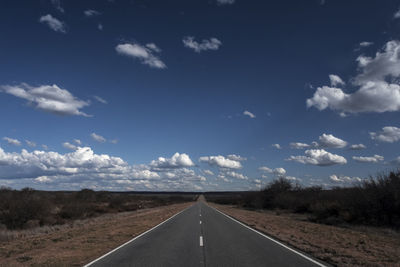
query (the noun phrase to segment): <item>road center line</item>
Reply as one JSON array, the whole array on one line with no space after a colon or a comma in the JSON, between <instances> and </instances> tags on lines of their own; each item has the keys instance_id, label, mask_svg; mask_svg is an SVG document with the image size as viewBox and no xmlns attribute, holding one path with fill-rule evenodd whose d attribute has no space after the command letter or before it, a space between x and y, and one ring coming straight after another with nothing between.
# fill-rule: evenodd
<instances>
[{"instance_id":1,"label":"road center line","mask_svg":"<svg viewBox=\"0 0 400 267\"><path fill-rule=\"evenodd\" d=\"M204 237L200 236L200 246L203 247L203 238Z\"/></svg>"},{"instance_id":2,"label":"road center line","mask_svg":"<svg viewBox=\"0 0 400 267\"><path fill-rule=\"evenodd\" d=\"M202 224L202 221L200 221L200 224Z\"/></svg>"}]
</instances>

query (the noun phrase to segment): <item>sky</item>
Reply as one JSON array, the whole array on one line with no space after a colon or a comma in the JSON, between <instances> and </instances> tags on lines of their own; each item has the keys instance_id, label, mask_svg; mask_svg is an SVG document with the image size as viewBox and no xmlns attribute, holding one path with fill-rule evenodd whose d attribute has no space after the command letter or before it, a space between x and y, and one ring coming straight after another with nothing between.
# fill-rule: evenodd
<instances>
[{"instance_id":1,"label":"sky","mask_svg":"<svg viewBox=\"0 0 400 267\"><path fill-rule=\"evenodd\" d=\"M50 0L25 1L3 0L0 6L0 185L17 189L28 187L45 190L79 190L83 188L120 191L202 191L257 190L280 177L305 186L347 186L400 167L399 143L400 139L400 1L310 0L299 1L227 0L107 0L85 1Z\"/></svg>"}]
</instances>

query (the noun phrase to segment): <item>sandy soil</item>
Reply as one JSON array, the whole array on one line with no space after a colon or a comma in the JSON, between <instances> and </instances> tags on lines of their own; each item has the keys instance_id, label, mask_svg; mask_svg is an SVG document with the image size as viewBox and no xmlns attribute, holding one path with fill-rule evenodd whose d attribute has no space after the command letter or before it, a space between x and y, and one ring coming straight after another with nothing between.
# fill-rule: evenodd
<instances>
[{"instance_id":1,"label":"sandy soil","mask_svg":"<svg viewBox=\"0 0 400 267\"><path fill-rule=\"evenodd\" d=\"M306 221L306 216L302 215L286 213L282 213L278 215L272 211L251 211L238 208L231 206L208 203L210 205L246 224L279 240L324 261L337 266L400 266L400 233L387 229L367 227L341 227L331 226L313 223Z\"/></svg>"},{"instance_id":2,"label":"sandy soil","mask_svg":"<svg viewBox=\"0 0 400 267\"><path fill-rule=\"evenodd\" d=\"M89 219L75 222L74 224L61 226L49 229L48 234L42 230L32 231L20 238L9 241L4 241L0 242L0 266L81 266L93 260L156 225L192 204L193 203L184 203L130 212L104 215L93 219Z\"/></svg>"}]
</instances>

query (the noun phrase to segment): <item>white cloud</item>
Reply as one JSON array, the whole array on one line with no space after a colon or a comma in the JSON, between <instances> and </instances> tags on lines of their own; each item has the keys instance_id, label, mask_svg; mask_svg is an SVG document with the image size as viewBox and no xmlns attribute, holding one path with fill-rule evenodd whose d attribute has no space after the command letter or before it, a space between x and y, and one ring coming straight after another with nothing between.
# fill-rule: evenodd
<instances>
[{"instance_id":1,"label":"white cloud","mask_svg":"<svg viewBox=\"0 0 400 267\"><path fill-rule=\"evenodd\" d=\"M116 144L118 143L118 139L114 139L109 141L111 142L109 143Z\"/></svg>"},{"instance_id":2,"label":"white cloud","mask_svg":"<svg viewBox=\"0 0 400 267\"><path fill-rule=\"evenodd\" d=\"M32 141L28 140L25 140L26 144L30 147L36 147L36 143Z\"/></svg>"},{"instance_id":3,"label":"white cloud","mask_svg":"<svg viewBox=\"0 0 400 267\"><path fill-rule=\"evenodd\" d=\"M365 42L362 42L358 45L361 47L368 47L374 44L373 42L363 41Z\"/></svg>"},{"instance_id":4,"label":"white cloud","mask_svg":"<svg viewBox=\"0 0 400 267\"><path fill-rule=\"evenodd\" d=\"M319 137L319 141L318 145L319 147L328 148L342 148L346 146L347 144L347 142L334 136L331 134L325 134L325 133L321 136Z\"/></svg>"},{"instance_id":5,"label":"white cloud","mask_svg":"<svg viewBox=\"0 0 400 267\"><path fill-rule=\"evenodd\" d=\"M393 18L396 19L400 18L400 9L394 13Z\"/></svg>"},{"instance_id":6,"label":"white cloud","mask_svg":"<svg viewBox=\"0 0 400 267\"><path fill-rule=\"evenodd\" d=\"M322 166L329 166L339 164L346 164L347 160L343 157L339 155L333 154L328 152L323 149L313 149L309 150L305 150L305 156L290 156L287 160L301 163L306 164Z\"/></svg>"},{"instance_id":7,"label":"white cloud","mask_svg":"<svg viewBox=\"0 0 400 267\"><path fill-rule=\"evenodd\" d=\"M125 43L123 44L118 44L115 49L116 49L117 53L134 58L138 59L142 62L141 63L149 66L155 68L162 69L166 68L166 66L157 55L153 54L156 53L160 52L151 48L154 44L151 43L146 46L143 46L137 43Z\"/></svg>"},{"instance_id":8,"label":"white cloud","mask_svg":"<svg viewBox=\"0 0 400 267\"><path fill-rule=\"evenodd\" d=\"M66 33L66 24L49 14L40 17L39 22L42 23L46 24L53 30L57 32Z\"/></svg>"},{"instance_id":9,"label":"white cloud","mask_svg":"<svg viewBox=\"0 0 400 267\"><path fill-rule=\"evenodd\" d=\"M349 147L351 150L359 150L366 149L366 146L362 144L354 144Z\"/></svg>"},{"instance_id":10,"label":"white cloud","mask_svg":"<svg viewBox=\"0 0 400 267\"><path fill-rule=\"evenodd\" d=\"M203 170L204 174L209 175L214 175L214 173L210 170Z\"/></svg>"},{"instance_id":11,"label":"white cloud","mask_svg":"<svg viewBox=\"0 0 400 267\"><path fill-rule=\"evenodd\" d=\"M100 97L95 95L96 96L92 96L99 102L105 104L109 103L104 99Z\"/></svg>"},{"instance_id":12,"label":"white cloud","mask_svg":"<svg viewBox=\"0 0 400 267\"><path fill-rule=\"evenodd\" d=\"M234 161L245 161L248 159L245 157L243 157L239 155L231 154L232 155L228 155L227 158Z\"/></svg>"},{"instance_id":13,"label":"white cloud","mask_svg":"<svg viewBox=\"0 0 400 267\"><path fill-rule=\"evenodd\" d=\"M103 26L100 22L97 27L98 29L98 30L102 31L103 30Z\"/></svg>"},{"instance_id":14,"label":"white cloud","mask_svg":"<svg viewBox=\"0 0 400 267\"><path fill-rule=\"evenodd\" d=\"M331 86L344 85L345 85L345 83L339 76L332 74L329 75Z\"/></svg>"},{"instance_id":15,"label":"white cloud","mask_svg":"<svg viewBox=\"0 0 400 267\"><path fill-rule=\"evenodd\" d=\"M91 133L91 135L90 135L92 138L94 140L101 143L105 143L106 141L106 139L102 136L95 133Z\"/></svg>"},{"instance_id":16,"label":"white cloud","mask_svg":"<svg viewBox=\"0 0 400 267\"><path fill-rule=\"evenodd\" d=\"M310 147L310 145L305 143L296 142L292 142L291 144L290 142L290 148L295 149L305 149Z\"/></svg>"},{"instance_id":17,"label":"white cloud","mask_svg":"<svg viewBox=\"0 0 400 267\"><path fill-rule=\"evenodd\" d=\"M43 85L36 87L31 86L23 82L22 84L15 86L6 85L0 86L0 92L4 92L23 99L27 100L29 104L33 105L38 109L60 115L79 115L89 117L89 115L79 110L82 108L89 105L89 102L84 101L79 99L74 96L68 91L59 87L56 85Z\"/></svg>"},{"instance_id":18,"label":"white cloud","mask_svg":"<svg viewBox=\"0 0 400 267\"><path fill-rule=\"evenodd\" d=\"M234 0L216 0L219 5L227 5L232 4L236 1Z\"/></svg>"},{"instance_id":19,"label":"white cloud","mask_svg":"<svg viewBox=\"0 0 400 267\"><path fill-rule=\"evenodd\" d=\"M222 44L222 42L216 38L210 38L209 40L205 39L200 43L194 40L194 37L190 36L186 36L188 37L184 37L183 40L182 40L185 47L193 49L195 52L199 53L203 51L212 50L218 50L219 48Z\"/></svg>"},{"instance_id":20,"label":"white cloud","mask_svg":"<svg viewBox=\"0 0 400 267\"><path fill-rule=\"evenodd\" d=\"M81 140L77 139L75 139L72 141L78 145L82 145L82 144Z\"/></svg>"},{"instance_id":21,"label":"white cloud","mask_svg":"<svg viewBox=\"0 0 400 267\"><path fill-rule=\"evenodd\" d=\"M243 113L243 115L249 116L249 117L253 119L254 118L256 117L254 114L249 111L245 110Z\"/></svg>"},{"instance_id":22,"label":"white cloud","mask_svg":"<svg viewBox=\"0 0 400 267\"><path fill-rule=\"evenodd\" d=\"M64 9L61 5L61 0L51 0L52 5L59 11L63 13L64 13Z\"/></svg>"},{"instance_id":23,"label":"white cloud","mask_svg":"<svg viewBox=\"0 0 400 267\"><path fill-rule=\"evenodd\" d=\"M240 161L237 161L226 158L220 155L216 156L210 156L200 157L199 160L201 162L206 162L210 165L214 165L219 167L222 168L234 169L238 169L242 168Z\"/></svg>"},{"instance_id":24,"label":"white cloud","mask_svg":"<svg viewBox=\"0 0 400 267\"><path fill-rule=\"evenodd\" d=\"M225 175L236 179L247 180L248 180L248 177L242 174L232 171L228 171L224 173L226 174Z\"/></svg>"},{"instance_id":25,"label":"white cloud","mask_svg":"<svg viewBox=\"0 0 400 267\"><path fill-rule=\"evenodd\" d=\"M355 161L363 163L377 163L384 160L384 157L379 155L375 155L371 157L355 156L352 157Z\"/></svg>"},{"instance_id":26,"label":"white cloud","mask_svg":"<svg viewBox=\"0 0 400 267\"><path fill-rule=\"evenodd\" d=\"M19 140L7 137L3 137L3 141L4 139L9 145L20 146L21 144L21 142Z\"/></svg>"},{"instance_id":27,"label":"white cloud","mask_svg":"<svg viewBox=\"0 0 400 267\"><path fill-rule=\"evenodd\" d=\"M68 142L65 142L62 144L64 148L72 150L76 150L78 147Z\"/></svg>"},{"instance_id":28,"label":"white cloud","mask_svg":"<svg viewBox=\"0 0 400 267\"><path fill-rule=\"evenodd\" d=\"M149 43L145 45L147 46L146 47L154 51L154 52L158 52L159 53L163 51L155 44L153 43Z\"/></svg>"},{"instance_id":29,"label":"white cloud","mask_svg":"<svg viewBox=\"0 0 400 267\"><path fill-rule=\"evenodd\" d=\"M273 170L272 169L265 166L260 167L258 168L259 170L264 172L273 173Z\"/></svg>"},{"instance_id":30,"label":"white cloud","mask_svg":"<svg viewBox=\"0 0 400 267\"><path fill-rule=\"evenodd\" d=\"M386 142L391 143L396 142L400 140L400 128L399 128L392 126L387 126L382 128L382 131L378 132L370 132L370 135L371 139L383 142Z\"/></svg>"},{"instance_id":31,"label":"white cloud","mask_svg":"<svg viewBox=\"0 0 400 267\"><path fill-rule=\"evenodd\" d=\"M344 115L347 113L373 112L379 113L400 110L400 87L398 83L400 76L400 41L395 40L387 42L381 51L378 51L374 57L359 56L357 59L360 72L352 81L353 85L359 89L352 93L346 93L340 88L326 86L318 87L312 98L307 99L307 107L314 107L320 110L329 108L338 111Z\"/></svg>"},{"instance_id":32,"label":"white cloud","mask_svg":"<svg viewBox=\"0 0 400 267\"><path fill-rule=\"evenodd\" d=\"M41 146L44 150L48 150L48 146L44 144L41 145Z\"/></svg>"},{"instance_id":33,"label":"white cloud","mask_svg":"<svg viewBox=\"0 0 400 267\"><path fill-rule=\"evenodd\" d=\"M257 168L261 171L273 174L277 176L285 176L286 172L286 170L285 169L280 167L281 168L278 168L272 169L265 166L264 166Z\"/></svg>"},{"instance_id":34,"label":"white cloud","mask_svg":"<svg viewBox=\"0 0 400 267\"><path fill-rule=\"evenodd\" d=\"M101 15L101 13L95 10L89 9L87 10L85 10L84 13L85 16L90 17Z\"/></svg>"},{"instance_id":35,"label":"white cloud","mask_svg":"<svg viewBox=\"0 0 400 267\"><path fill-rule=\"evenodd\" d=\"M337 183L353 183L360 182L362 181L359 177L355 177L343 176L344 175L339 176L334 174L330 176L330 181Z\"/></svg>"},{"instance_id":36,"label":"white cloud","mask_svg":"<svg viewBox=\"0 0 400 267\"><path fill-rule=\"evenodd\" d=\"M283 148L279 145L281 144L272 144L272 148L273 147L277 149L281 149Z\"/></svg>"},{"instance_id":37,"label":"white cloud","mask_svg":"<svg viewBox=\"0 0 400 267\"><path fill-rule=\"evenodd\" d=\"M156 160L151 161L150 166L154 168L176 168L189 167L194 166L194 164L188 155L184 153L180 154L181 153L176 153L170 158L168 158L160 157Z\"/></svg>"}]
</instances>

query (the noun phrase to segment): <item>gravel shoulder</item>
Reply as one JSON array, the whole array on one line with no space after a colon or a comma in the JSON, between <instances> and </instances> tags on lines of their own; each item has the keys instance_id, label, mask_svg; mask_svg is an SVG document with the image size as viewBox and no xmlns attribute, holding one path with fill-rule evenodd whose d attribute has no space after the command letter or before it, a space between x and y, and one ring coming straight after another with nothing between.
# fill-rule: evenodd
<instances>
[{"instance_id":1,"label":"gravel shoulder","mask_svg":"<svg viewBox=\"0 0 400 267\"><path fill-rule=\"evenodd\" d=\"M274 211L252 211L226 205L219 205L212 203L207 204L262 232L306 253L333 265L338 266L400 266L400 233L389 229L351 226L345 227L332 226L314 223L308 221L305 215L289 213L284 213L278 214Z\"/></svg>"},{"instance_id":2,"label":"gravel shoulder","mask_svg":"<svg viewBox=\"0 0 400 267\"><path fill-rule=\"evenodd\" d=\"M7 241L0 241L0 266L81 266L97 258L136 236L151 228L192 204L191 202L188 203L178 204L115 214L108 214L91 219L76 221L71 224L57 226L45 229L38 229L19 233L17 238Z\"/></svg>"}]
</instances>

